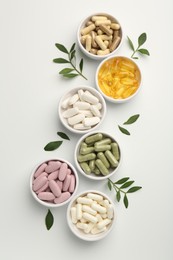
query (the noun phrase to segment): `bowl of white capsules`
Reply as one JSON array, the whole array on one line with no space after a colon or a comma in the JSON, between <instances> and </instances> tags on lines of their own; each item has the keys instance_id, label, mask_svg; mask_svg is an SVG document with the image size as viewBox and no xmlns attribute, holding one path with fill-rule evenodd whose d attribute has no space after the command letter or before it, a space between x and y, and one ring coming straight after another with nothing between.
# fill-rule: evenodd
<instances>
[{"instance_id":1,"label":"bowl of white capsules","mask_svg":"<svg viewBox=\"0 0 173 260\"><path fill-rule=\"evenodd\" d=\"M106 112L106 104L104 99L100 93L94 88L89 86L81 86L77 87L74 87L70 90L65 93L60 100L58 110L60 120L65 127L69 130L75 133L82 134L86 133L97 128L103 122Z\"/></svg>"},{"instance_id":2,"label":"bowl of white capsules","mask_svg":"<svg viewBox=\"0 0 173 260\"><path fill-rule=\"evenodd\" d=\"M114 205L110 198L105 194L99 191L95 190L88 190L81 193L74 198L73 199L68 206L67 211L67 219L68 225L70 229L73 233L75 235L79 238L83 240L90 241L96 241L105 238L109 234L113 227L115 220L115 210Z\"/></svg>"}]
</instances>

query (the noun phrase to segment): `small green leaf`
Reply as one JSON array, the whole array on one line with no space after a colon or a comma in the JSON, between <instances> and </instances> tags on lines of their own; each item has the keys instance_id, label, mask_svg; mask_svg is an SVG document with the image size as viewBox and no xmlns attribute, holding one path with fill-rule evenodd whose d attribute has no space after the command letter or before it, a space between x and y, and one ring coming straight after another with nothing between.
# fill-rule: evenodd
<instances>
[{"instance_id":1,"label":"small green leaf","mask_svg":"<svg viewBox=\"0 0 173 260\"><path fill-rule=\"evenodd\" d=\"M71 61L75 56L76 50L74 50L71 52L70 59Z\"/></svg>"},{"instance_id":2,"label":"small green leaf","mask_svg":"<svg viewBox=\"0 0 173 260\"><path fill-rule=\"evenodd\" d=\"M112 185L109 179L108 178L108 182L107 185L110 191L112 190Z\"/></svg>"},{"instance_id":3,"label":"small green leaf","mask_svg":"<svg viewBox=\"0 0 173 260\"><path fill-rule=\"evenodd\" d=\"M73 78L77 76L79 76L79 74L72 73L70 74L64 74L63 76L67 78Z\"/></svg>"},{"instance_id":4,"label":"small green leaf","mask_svg":"<svg viewBox=\"0 0 173 260\"><path fill-rule=\"evenodd\" d=\"M53 59L53 62L61 64L59 63L69 63L69 61L65 59L61 58L60 58Z\"/></svg>"},{"instance_id":5,"label":"small green leaf","mask_svg":"<svg viewBox=\"0 0 173 260\"><path fill-rule=\"evenodd\" d=\"M118 125L119 129L123 134L130 135L130 132L126 129Z\"/></svg>"},{"instance_id":6,"label":"small green leaf","mask_svg":"<svg viewBox=\"0 0 173 260\"><path fill-rule=\"evenodd\" d=\"M48 212L45 218L45 223L47 230L51 230L50 229L52 226L54 222L54 218L50 210L48 208Z\"/></svg>"},{"instance_id":7,"label":"small green leaf","mask_svg":"<svg viewBox=\"0 0 173 260\"><path fill-rule=\"evenodd\" d=\"M70 54L75 48L75 43L73 43L72 47L71 45Z\"/></svg>"},{"instance_id":8,"label":"small green leaf","mask_svg":"<svg viewBox=\"0 0 173 260\"><path fill-rule=\"evenodd\" d=\"M122 184L128 180L129 180L129 177L125 177L121 179L114 183L115 184Z\"/></svg>"},{"instance_id":9,"label":"small green leaf","mask_svg":"<svg viewBox=\"0 0 173 260\"><path fill-rule=\"evenodd\" d=\"M150 54L148 50L146 49L138 49L138 53L139 52L142 54L150 56Z\"/></svg>"},{"instance_id":10,"label":"small green leaf","mask_svg":"<svg viewBox=\"0 0 173 260\"><path fill-rule=\"evenodd\" d=\"M66 69L62 69L59 73L60 74L67 74L75 70L71 68L64 68Z\"/></svg>"},{"instance_id":11,"label":"small green leaf","mask_svg":"<svg viewBox=\"0 0 173 260\"><path fill-rule=\"evenodd\" d=\"M48 143L44 148L45 151L52 151L58 148L59 148L63 141L55 141Z\"/></svg>"},{"instance_id":12,"label":"small green leaf","mask_svg":"<svg viewBox=\"0 0 173 260\"><path fill-rule=\"evenodd\" d=\"M120 201L121 197L120 191L118 191L116 195L116 198L118 202Z\"/></svg>"},{"instance_id":13,"label":"small green leaf","mask_svg":"<svg viewBox=\"0 0 173 260\"><path fill-rule=\"evenodd\" d=\"M139 47L145 43L147 39L147 37L146 33L143 33L139 36L138 41L138 47Z\"/></svg>"},{"instance_id":14,"label":"small green leaf","mask_svg":"<svg viewBox=\"0 0 173 260\"><path fill-rule=\"evenodd\" d=\"M127 182L123 184L120 188L121 189L122 189L126 188L130 186L135 182L133 181L127 181Z\"/></svg>"},{"instance_id":15,"label":"small green leaf","mask_svg":"<svg viewBox=\"0 0 173 260\"><path fill-rule=\"evenodd\" d=\"M123 201L126 208L128 208L128 204L130 203L128 203L128 199L126 195L125 193Z\"/></svg>"},{"instance_id":16,"label":"small green leaf","mask_svg":"<svg viewBox=\"0 0 173 260\"><path fill-rule=\"evenodd\" d=\"M126 192L128 193L132 193L137 191L141 189L143 187L137 186L135 186L131 188Z\"/></svg>"},{"instance_id":17,"label":"small green leaf","mask_svg":"<svg viewBox=\"0 0 173 260\"><path fill-rule=\"evenodd\" d=\"M83 66L83 58L82 58L79 65L80 71L82 74Z\"/></svg>"},{"instance_id":18,"label":"small green leaf","mask_svg":"<svg viewBox=\"0 0 173 260\"><path fill-rule=\"evenodd\" d=\"M57 43L55 45L60 51L65 53L68 54L68 51L64 45Z\"/></svg>"},{"instance_id":19,"label":"small green leaf","mask_svg":"<svg viewBox=\"0 0 173 260\"><path fill-rule=\"evenodd\" d=\"M138 59L138 57L132 57L130 58L137 59Z\"/></svg>"},{"instance_id":20,"label":"small green leaf","mask_svg":"<svg viewBox=\"0 0 173 260\"><path fill-rule=\"evenodd\" d=\"M68 140L69 140L71 139L67 136L68 135L62 132L57 132L57 136L58 135L62 138Z\"/></svg>"},{"instance_id":21,"label":"small green leaf","mask_svg":"<svg viewBox=\"0 0 173 260\"><path fill-rule=\"evenodd\" d=\"M130 38L127 36L128 42L130 47L134 52L135 50L135 49L133 44Z\"/></svg>"},{"instance_id":22,"label":"small green leaf","mask_svg":"<svg viewBox=\"0 0 173 260\"><path fill-rule=\"evenodd\" d=\"M139 117L141 115L137 114L132 116L127 120L127 121L123 123L125 125L134 123Z\"/></svg>"}]
</instances>

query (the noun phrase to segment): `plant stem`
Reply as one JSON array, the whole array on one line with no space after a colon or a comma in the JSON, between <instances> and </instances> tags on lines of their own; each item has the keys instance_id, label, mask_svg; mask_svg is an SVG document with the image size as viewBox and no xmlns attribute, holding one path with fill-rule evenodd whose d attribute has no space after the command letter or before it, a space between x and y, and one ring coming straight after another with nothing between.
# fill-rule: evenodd
<instances>
[{"instance_id":1,"label":"plant stem","mask_svg":"<svg viewBox=\"0 0 173 260\"><path fill-rule=\"evenodd\" d=\"M85 79L87 80L87 79L75 66L72 62L70 58L70 53L68 53L68 57L71 65L77 73Z\"/></svg>"},{"instance_id":2,"label":"plant stem","mask_svg":"<svg viewBox=\"0 0 173 260\"><path fill-rule=\"evenodd\" d=\"M112 180L108 178L108 179L111 183L116 192L118 192L119 191L123 193L126 194L126 192L122 190L114 183L113 182ZM117 191L117 190L118 190L118 191Z\"/></svg>"},{"instance_id":3,"label":"plant stem","mask_svg":"<svg viewBox=\"0 0 173 260\"><path fill-rule=\"evenodd\" d=\"M133 58L135 53L138 51L139 47L135 50L134 51L131 56L131 58Z\"/></svg>"}]
</instances>

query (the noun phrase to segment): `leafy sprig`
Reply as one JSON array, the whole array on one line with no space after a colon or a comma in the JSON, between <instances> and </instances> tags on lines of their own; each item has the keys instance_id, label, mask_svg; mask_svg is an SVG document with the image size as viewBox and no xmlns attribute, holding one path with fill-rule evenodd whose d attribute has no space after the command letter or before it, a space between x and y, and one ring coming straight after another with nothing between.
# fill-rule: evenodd
<instances>
[{"instance_id":1,"label":"leafy sprig","mask_svg":"<svg viewBox=\"0 0 173 260\"><path fill-rule=\"evenodd\" d=\"M141 189L143 187L139 186L137 186L129 187L135 182L130 180L129 181L129 177L125 177L115 182L113 182L109 177L108 180L107 185L110 191L113 189L114 189L116 193L116 198L115 196L116 201L120 202L120 201L123 195L123 202L126 208L128 208L129 204L129 201L127 196L129 193L133 193Z\"/></svg>"},{"instance_id":2,"label":"leafy sprig","mask_svg":"<svg viewBox=\"0 0 173 260\"><path fill-rule=\"evenodd\" d=\"M123 125L127 125L132 124L135 122L136 122L140 115L138 114L131 116L128 120L123 123ZM125 128L119 125L118 126L119 129L123 134L130 135L130 132Z\"/></svg>"},{"instance_id":3,"label":"leafy sprig","mask_svg":"<svg viewBox=\"0 0 173 260\"><path fill-rule=\"evenodd\" d=\"M45 218L45 223L47 230L50 230L51 226L52 227L54 222L54 218L52 212L50 210L49 208Z\"/></svg>"},{"instance_id":4,"label":"leafy sprig","mask_svg":"<svg viewBox=\"0 0 173 260\"><path fill-rule=\"evenodd\" d=\"M45 151L52 151L59 148L62 144L63 142L63 140L59 141L52 141L47 144L44 148ZM66 134L63 132L57 132L57 136L58 134L62 139L69 140L70 140L70 139L67 134Z\"/></svg>"},{"instance_id":5,"label":"leafy sprig","mask_svg":"<svg viewBox=\"0 0 173 260\"><path fill-rule=\"evenodd\" d=\"M142 55L147 55L149 56L150 54L148 50L143 48L139 48L146 42L147 38L147 34L146 33L142 33L138 38L138 47L135 49L134 45L129 37L127 35L128 42L130 47L133 52L131 56L131 58L135 59L139 59L138 58L137 56L133 56L137 53L144 54Z\"/></svg>"},{"instance_id":6,"label":"leafy sprig","mask_svg":"<svg viewBox=\"0 0 173 260\"><path fill-rule=\"evenodd\" d=\"M71 65L71 68L68 67L61 70L59 73L60 74L64 77L67 78L73 78L77 76L81 76L85 79L87 80L87 78L82 74L83 68L83 58L81 58L79 65L79 69L77 69L76 64L76 53L75 46L76 44L74 42L69 51L67 49L64 45L57 43L55 45L58 49L59 50L64 53L67 54L68 58L67 59L61 58L59 58L53 59L53 62L60 64L64 64L69 63L67 64Z\"/></svg>"}]
</instances>

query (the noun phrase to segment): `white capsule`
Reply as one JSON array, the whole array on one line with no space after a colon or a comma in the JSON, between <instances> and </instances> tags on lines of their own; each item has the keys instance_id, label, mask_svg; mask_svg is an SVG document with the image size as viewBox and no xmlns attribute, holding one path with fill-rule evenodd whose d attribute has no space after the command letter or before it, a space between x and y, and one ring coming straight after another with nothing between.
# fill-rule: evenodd
<instances>
[{"instance_id":1,"label":"white capsule","mask_svg":"<svg viewBox=\"0 0 173 260\"><path fill-rule=\"evenodd\" d=\"M102 221L103 220L100 214L97 214L96 216L98 220L98 222Z\"/></svg>"},{"instance_id":2,"label":"white capsule","mask_svg":"<svg viewBox=\"0 0 173 260\"><path fill-rule=\"evenodd\" d=\"M93 117L93 115L91 111L89 110L79 110L79 113L81 113L85 115L85 117Z\"/></svg>"},{"instance_id":3,"label":"white capsule","mask_svg":"<svg viewBox=\"0 0 173 260\"><path fill-rule=\"evenodd\" d=\"M73 105L76 101L77 103L78 98L79 100L79 95L77 94L75 94L69 99L68 104L69 105Z\"/></svg>"},{"instance_id":4,"label":"white capsule","mask_svg":"<svg viewBox=\"0 0 173 260\"><path fill-rule=\"evenodd\" d=\"M110 204L108 200L106 199L102 201L101 201L100 205L101 205L107 208Z\"/></svg>"},{"instance_id":5,"label":"white capsule","mask_svg":"<svg viewBox=\"0 0 173 260\"><path fill-rule=\"evenodd\" d=\"M87 102L82 101L78 101L72 106L75 107L76 107L81 110L90 109L90 104Z\"/></svg>"},{"instance_id":6,"label":"white capsule","mask_svg":"<svg viewBox=\"0 0 173 260\"><path fill-rule=\"evenodd\" d=\"M82 114L78 114L74 116L67 119L69 124L72 125L74 125L81 122L85 119L85 115Z\"/></svg>"},{"instance_id":7,"label":"white capsule","mask_svg":"<svg viewBox=\"0 0 173 260\"><path fill-rule=\"evenodd\" d=\"M89 193L88 192L87 197L96 201L103 201L103 196L93 193Z\"/></svg>"},{"instance_id":8,"label":"white capsule","mask_svg":"<svg viewBox=\"0 0 173 260\"><path fill-rule=\"evenodd\" d=\"M91 206L91 208L102 214L106 213L107 209L106 211L106 208L98 204L92 203Z\"/></svg>"},{"instance_id":9,"label":"white capsule","mask_svg":"<svg viewBox=\"0 0 173 260\"><path fill-rule=\"evenodd\" d=\"M107 218L97 223L97 227L98 229L102 229L108 225L109 223L110 225L111 220Z\"/></svg>"},{"instance_id":10,"label":"white capsule","mask_svg":"<svg viewBox=\"0 0 173 260\"><path fill-rule=\"evenodd\" d=\"M82 207L82 211L86 212L92 215L96 215L97 213L97 211L93 210L90 206L84 205Z\"/></svg>"},{"instance_id":11,"label":"white capsule","mask_svg":"<svg viewBox=\"0 0 173 260\"><path fill-rule=\"evenodd\" d=\"M92 128L89 126L85 126L81 123L77 124L76 123L73 127L75 128L73 129L80 130L86 130Z\"/></svg>"},{"instance_id":12,"label":"white capsule","mask_svg":"<svg viewBox=\"0 0 173 260\"><path fill-rule=\"evenodd\" d=\"M85 211L82 215L83 218L93 223L97 223L98 221L98 219L94 216L86 212Z\"/></svg>"},{"instance_id":13,"label":"white capsule","mask_svg":"<svg viewBox=\"0 0 173 260\"><path fill-rule=\"evenodd\" d=\"M76 223L77 228L85 230L86 228L87 230L88 224L78 222L77 225Z\"/></svg>"},{"instance_id":14,"label":"white capsule","mask_svg":"<svg viewBox=\"0 0 173 260\"><path fill-rule=\"evenodd\" d=\"M81 223L86 223L88 221L86 219L82 218L80 220Z\"/></svg>"},{"instance_id":15,"label":"white capsule","mask_svg":"<svg viewBox=\"0 0 173 260\"><path fill-rule=\"evenodd\" d=\"M73 116L79 113L79 109L76 107L72 108L70 108L63 112L62 116L65 118L68 118Z\"/></svg>"},{"instance_id":16,"label":"white capsule","mask_svg":"<svg viewBox=\"0 0 173 260\"><path fill-rule=\"evenodd\" d=\"M107 206L107 215L108 219L112 219L114 214L113 205L108 204L110 205Z\"/></svg>"},{"instance_id":17,"label":"white capsule","mask_svg":"<svg viewBox=\"0 0 173 260\"><path fill-rule=\"evenodd\" d=\"M62 103L61 107L65 109L68 107L68 103L70 99L70 97L69 97L65 99Z\"/></svg>"},{"instance_id":18,"label":"white capsule","mask_svg":"<svg viewBox=\"0 0 173 260\"><path fill-rule=\"evenodd\" d=\"M82 102L83 101L82 96L84 93L85 92L81 89L79 90L78 91L79 98Z\"/></svg>"},{"instance_id":19,"label":"white capsule","mask_svg":"<svg viewBox=\"0 0 173 260\"><path fill-rule=\"evenodd\" d=\"M92 117L88 118L84 118L82 122L84 125L85 126L93 126L99 123L100 122L100 118L98 117Z\"/></svg>"},{"instance_id":20,"label":"white capsule","mask_svg":"<svg viewBox=\"0 0 173 260\"><path fill-rule=\"evenodd\" d=\"M96 107L100 110L102 107L102 105L100 102L94 106L98 106Z\"/></svg>"},{"instance_id":21,"label":"white capsule","mask_svg":"<svg viewBox=\"0 0 173 260\"><path fill-rule=\"evenodd\" d=\"M83 231L88 234L88 232L89 234L91 230L95 225L95 223L89 222L88 227Z\"/></svg>"},{"instance_id":22,"label":"white capsule","mask_svg":"<svg viewBox=\"0 0 173 260\"><path fill-rule=\"evenodd\" d=\"M106 227L102 228L104 229L99 229L96 227L94 227L91 231L91 233L95 235L96 234L106 231Z\"/></svg>"},{"instance_id":23,"label":"white capsule","mask_svg":"<svg viewBox=\"0 0 173 260\"><path fill-rule=\"evenodd\" d=\"M107 214L105 213L100 215L102 216L101 217L104 219L108 218L107 217Z\"/></svg>"},{"instance_id":24,"label":"white capsule","mask_svg":"<svg viewBox=\"0 0 173 260\"><path fill-rule=\"evenodd\" d=\"M72 207L70 211L71 211L71 215L72 223L76 224L77 222L76 209L76 207Z\"/></svg>"},{"instance_id":25,"label":"white capsule","mask_svg":"<svg viewBox=\"0 0 173 260\"><path fill-rule=\"evenodd\" d=\"M97 104L99 101L99 99L88 91L85 91L83 95L82 94L82 99L85 100L85 101L90 103L91 104Z\"/></svg>"},{"instance_id":26,"label":"white capsule","mask_svg":"<svg viewBox=\"0 0 173 260\"><path fill-rule=\"evenodd\" d=\"M80 220L82 217L82 205L78 203L76 206L76 216L77 220Z\"/></svg>"},{"instance_id":27,"label":"white capsule","mask_svg":"<svg viewBox=\"0 0 173 260\"><path fill-rule=\"evenodd\" d=\"M99 117L101 117L101 114L99 110L96 105L91 105L90 109L94 116Z\"/></svg>"},{"instance_id":28,"label":"white capsule","mask_svg":"<svg viewBox=\"0 0 173 260\"><path fill-rule=\"evenodd\" d=\"M79 197L78 199L77 197L77 202L83 204L91 205L93 202L93 200L85 197Z\"/></svg>"}]
</instances>

